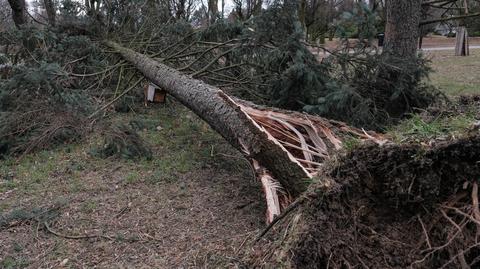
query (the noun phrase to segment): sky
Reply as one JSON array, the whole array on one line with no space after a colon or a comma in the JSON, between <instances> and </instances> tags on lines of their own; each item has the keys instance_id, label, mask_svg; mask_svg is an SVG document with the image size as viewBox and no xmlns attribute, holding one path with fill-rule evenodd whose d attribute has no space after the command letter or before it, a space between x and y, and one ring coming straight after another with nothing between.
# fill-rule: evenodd
<instances>
[{"instance_id":1,"label":"sky","mask_svg":"<svg viewBox=\"0 0 480 269\"><path fill-rule=\"evenodd\" d=\"M232 0L224 0L225 2L225 14L229 14L231 10L232 10L234 5ZM222 6L222 0L219 0L218 3L218 9L221 10ZM27 3L32 3L39 0L27 0ZM73 0L79 2L83 2L83 0ZM206 4L207 0L200 0L203 1L206 6ZM30 7L31 9L31 5L29 5Z\"/></svg>"}]
</instances>

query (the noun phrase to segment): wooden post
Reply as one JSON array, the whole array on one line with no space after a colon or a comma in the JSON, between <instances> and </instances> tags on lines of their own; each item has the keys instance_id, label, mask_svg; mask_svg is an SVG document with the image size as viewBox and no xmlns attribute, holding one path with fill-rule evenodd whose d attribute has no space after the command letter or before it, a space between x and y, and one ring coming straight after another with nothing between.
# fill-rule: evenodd
<instances>
[{"instance_id":1,"label":"wooden post","mask_svg":"<svg viewBox=\"0 0 480 269\"><path fill-rule=\"evenodd\" d=\"M461 22L461 27L460 25L457 29L456 38L455 55L458 56L467 56L469 55L469 51L468 32L463 19ZM464 0L463 2L465 15L468 15L468 4L467 0Z\"/></svg>"}]
</instances>

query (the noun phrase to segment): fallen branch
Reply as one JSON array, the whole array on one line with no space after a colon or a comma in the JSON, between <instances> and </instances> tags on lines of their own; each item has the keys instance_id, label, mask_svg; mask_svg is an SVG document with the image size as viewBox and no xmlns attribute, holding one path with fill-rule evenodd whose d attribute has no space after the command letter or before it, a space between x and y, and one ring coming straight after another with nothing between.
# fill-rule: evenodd
<instances>
[{"instance_id":1,"label":"fallen branch","mask_svg":"<svg viewBox=\"0 0 480 269\"><path fill-rule=\"evenodd\" d=\"M44 222L43 224L47 231L59 237L65 238L68 239L73 239L77 240L80 239L99 238L110 240L114 240L110 237L105 235L81 235L79 236L65 235L54 230L49 226L48 222Z\"/></svg>"}]
</instances>

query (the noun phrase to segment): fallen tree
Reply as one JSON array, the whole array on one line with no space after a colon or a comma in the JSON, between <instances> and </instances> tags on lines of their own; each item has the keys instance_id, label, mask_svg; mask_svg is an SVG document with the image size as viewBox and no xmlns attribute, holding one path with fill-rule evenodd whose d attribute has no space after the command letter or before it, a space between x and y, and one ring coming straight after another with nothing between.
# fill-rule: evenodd
<instances>
[{"instance_id":1,"label":"fallen tree","mask_svg":"<svg viewBox=\"0 0 480 269\"><path fill-rule=\"evenodd\" d=\"M372 140L378 143L383 143L381 136L358 129L350 127L343 123L296 112L260 107L241 100L230 97L221 90L184 74L154 59L113 42L105 43L116 51L126 60L132 64L148 79L164 89L205 121L234 147L240 151L252 164L258 177L262 182L267 200L268 214L269 221L295 198L305 191L308 185L308 180L314 177L320 170L324 161L330 157L332 153L342 148L342 140L347 137L352 137L364 140Z\"/></svg>"}]
</instances>

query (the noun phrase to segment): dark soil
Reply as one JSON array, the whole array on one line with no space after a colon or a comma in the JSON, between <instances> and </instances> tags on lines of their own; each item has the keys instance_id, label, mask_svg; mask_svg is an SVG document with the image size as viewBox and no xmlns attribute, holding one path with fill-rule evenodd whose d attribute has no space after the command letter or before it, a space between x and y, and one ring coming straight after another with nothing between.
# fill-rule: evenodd
<instances>
[{"instance_id":1,"label":"dark soil","mask_svg":"<svg viewBox=\"0 0 480 269\"><path fill-rule=\"evenodd\" d=\"M477 183L480 178L480 136L476 135L440 145L429 149L416 145L389 145L381 147L374 145L367 145L349 154L330 170L328 179L322 179L323 187L316 189L317 197L309 202L298 212L302 214L302 221L292 229L287 244L277 253L289 267L298 268L440 268L479 268L480 246L477 242L478 236L476 223L480 224L477 213L478 208Z\"/></svg>"}]
</instances>

